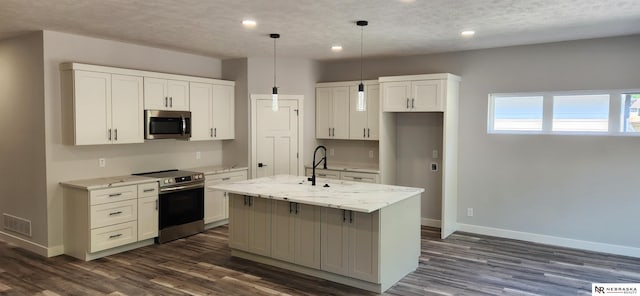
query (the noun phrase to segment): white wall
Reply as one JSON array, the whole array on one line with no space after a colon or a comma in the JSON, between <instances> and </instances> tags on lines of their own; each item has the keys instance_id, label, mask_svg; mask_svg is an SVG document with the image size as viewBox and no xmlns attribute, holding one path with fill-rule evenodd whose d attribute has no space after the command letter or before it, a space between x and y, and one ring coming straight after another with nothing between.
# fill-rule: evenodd
<instances>
[{"instance_id":1,"label":"white wall","mask_svg":"<svg viewBox=\"0 0 640 296\"><path fill-rule=\"evenodd\" d=\"M300 153L303 163L311 163L312 153L316 145L315 134L315 84L319 79L320 72L317 62L308 59L290 58L278 58L277 63L277 85L279 88L279 94L292 95L304 95L303 149ZM261 57L248 57L248 95L257 94L270 94L273 86L273 58Z\"/></svg>"},{"instance_id":2,"label":"white wall","mask_svg":"<svg viewBox=\"0 0 640 296\"><path fill-rule=\"evenodd\" d=\"M448 72L461 76L460 93L460 129L458 222L468 225L635 248L640 248L640 237L634 234L638 232L637 213L640 208L640 200L637 195L637 156L640 149L640 137L523 135L490 135L486 133L487 94L497 92L513 92L640 88L640 35L502 48L408 57L365 60L365 79L374 79L379 76ZM322 81L352 80L359 76L357 61L322 63ZM466 217L466 207L475 208L475 217Z\"/></svg>"},{"instance_id":3,"label":"white wall","mask_svg":"<svg viewBox=\"0 0 640 296\"><path fill-rule=\"evenodd\" d=\"M62 190L59 182L63 181L107 176L124 175L139 172L177 168L187 168L208 165L222 164L222 143L218 141L187 142L171 140L159 140L139 144L80 146L62 145L62 134L68 132L61 129L61 101L59 64L65 62L77 62L207 77L217 78L221 77L221 63L219 59L100 39L48 31L44 31L44 106L46 134L46 173L48 218L46 223L37 225L38 228L48 228L48 245L50 249L60 248L62 244ZM106 159L106 168L99 168L97 160L102 157ZM196 161L195 151L200 151L203 157Z\"/></svg>"},{"instance_id":4,"label":"white wall","mask_svg":"<svg viewBox=\"0 0 640 296\"><path fill-rule=\"evenodd\" d=\"M0 170L0 214L5 213L32 221L32 238L5 231L0 225L0 239L3 235L11 235L46 247L47 241L47 232L46 225L47 217L45 159L45 144L43 80L42 32L38 32L23 36L0 41L0 124L3 128L3 139L0 145L0 162L3 166Z\"/></svg>"},{"instance_id":5,"label":"white wall","mask_svg":"<svg viewBox=\"0 0 640 296\"><path fill-rule=\"evenodd\" d=\"M248 60L245 58L240 58L236 59L228 59L222 61L222 79L235 81L235 139L232 141L223 141L223 161L225 165L230 166L248 167L250 155L249 148L249 143L250 131L249 133L250 99L248 93Z\"/></svg>"}]
</instances>

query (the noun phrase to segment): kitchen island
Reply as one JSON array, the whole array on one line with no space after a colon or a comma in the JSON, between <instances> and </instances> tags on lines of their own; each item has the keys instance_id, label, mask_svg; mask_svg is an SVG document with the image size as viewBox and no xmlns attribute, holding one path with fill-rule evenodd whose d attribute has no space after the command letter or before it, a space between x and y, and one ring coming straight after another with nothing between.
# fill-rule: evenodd
<instances>
[{"instance_id":1,"label":"kitchen island","mask_svg":"<svg viewBox=\"0 0 640 296\"><path fill-rule=\"evenodd\" d=\"M324 179L317 179L317 186L312 186L305 177L281 175L211 186L208 188L229 192L229 245L233 256L279 267L379 293L383 292L409 273L417 269L420 252L420 196L425 189Z\"/></svg>"}]
</instances>

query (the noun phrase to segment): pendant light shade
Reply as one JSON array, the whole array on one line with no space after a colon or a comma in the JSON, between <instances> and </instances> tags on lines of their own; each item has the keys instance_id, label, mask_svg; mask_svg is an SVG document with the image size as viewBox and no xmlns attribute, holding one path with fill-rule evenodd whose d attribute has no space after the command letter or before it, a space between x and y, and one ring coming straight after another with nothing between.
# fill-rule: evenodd
<instances>
[{"instance_id":1,"label":"pendant light shade","mask_svg":"<svg viewBox=\"0 0 640 296\"><path fill-rule=\"evenodd\" d=\"M277 112L279 108L278 103L278 89L276 85L276 41L280 36L280 34L274 33L275 34L270 34L270 37L273 38L274 42L274 73L273 78L274 76L274 82L272 90L272 111Z\"/></svg>"},{"instance_id":2,"label":"pendant light shade","mask_svg":"<svg viewBox=\"0 0 640 296\"><path fill-rule=\"evenodd\" d=\"M366 101L364 95L363 72L363 31L364 27L368 25L368 21L364 20L360 20L355 23L360 27L361 27L361 43L360 66L360 75L361 80L359 85L358 86L358 98L357 102L356 111L360 111L361 112L366 111Z\"/></svg>"}]
</instances>

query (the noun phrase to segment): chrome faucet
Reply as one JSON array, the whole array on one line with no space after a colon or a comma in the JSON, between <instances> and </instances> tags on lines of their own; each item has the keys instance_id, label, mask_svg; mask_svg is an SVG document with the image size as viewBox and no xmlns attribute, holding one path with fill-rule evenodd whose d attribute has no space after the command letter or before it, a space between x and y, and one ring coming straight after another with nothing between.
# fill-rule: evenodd
<instances>
[{"instance_id":1,"label":"chrome faucet","mask_svg":"<svg viewBox=\"0 0 640 296\"><path fill-rule=\"evenodd\" d=\"M307 179L312 182L312 186L316 186L316 177L315 170L318 165L322 162L324 161L324 165L323 168L327 170L327 157L326 155L327 151L325 146L319 145L314 151L312 166L313 166L312 171L312 176ZM317 152L320 148L324 150L324 155L322 159L320 159L316 164L316 156Z\"/></svg>"}]
</instances>

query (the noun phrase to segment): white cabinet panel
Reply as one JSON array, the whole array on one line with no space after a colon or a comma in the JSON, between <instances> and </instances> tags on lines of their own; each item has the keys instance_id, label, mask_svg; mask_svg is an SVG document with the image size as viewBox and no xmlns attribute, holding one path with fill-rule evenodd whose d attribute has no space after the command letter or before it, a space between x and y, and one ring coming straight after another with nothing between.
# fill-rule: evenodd
<instances>
[{"instance_id":1,"label":"white cabinet panel","mask_svg":"<svg viewBox=\"0 0 640 296\"><path fill-rule=\"evenodd\" d=\"M406 111L410 110L411 85L411 81L401 81L397 82L385 82L381 84L382 89L382 93L383 111Z\"/></svg>"},{"instance_id":2,"label":"white cabinet panel","mask_svg":"<svg viewBox=\"0 0 640 296\"><path fill-rule=\"evenodd\" d=\"M229 218L229 203L227 194L224 192L207 188L210 186L226 182L233 182L247 179L247 170L216 174L209 174L205 176L206 183L205 184L206 188L205 195L204 222L206 224L223 221Z\"/></svg>"},{"instance_id":3,"label":"white cabinet panel","mask_svg":"<svg viewBox=\"0 0 640 296\"><path fill-rule=\"evenodd\" d=\"M446 79L420 79L416 80L396 81L381 82L382 92L383 111L388 112L440 112L444 111L444 104Z\"/></svg>"},{"instance_id":4,"label":"white cabinet panel","mask_svg":"<svg viewBox=\"0 0 640 296\"><path fill-rule=\"evenodd\" d=\"M250 210L246 196L241 195L229 194L229 247L245 251L248 251L249 247L249 222Z\"/></svg>"},{"instance_id":5,"label":"white cabinet panel","mask_svg":"<svg viewBox=\"0 0 640 296\"><path fill-rule=\"evenodd\" d=\"M137 241L137 222L135 221L103 227L91 230L90 239L90 251L91 253L100 251L135 242Z\"/></svg>"},{"instance_id":6,"label":"white cabinet panel","mask_svg":"<svg viewBox=\"0 0 640 296\"><path fill-rule=\"evenodd\" d=\"M137 200L133 199L124 201L108 203L99 205L91 206L90 211L90 229L111 225L125 222L134 221L137 219Z\"/></svg>"},{"instance_id":7,"label":"white cabinet panel","mask_svg":"<svg viewBox=\"0 0 640 296\"><path fill-rule=\"evenodd\" d=\"M189 111L189 81L171 80L148 77L144 77L144 109L157 110L166 110Z\"/></svg>"},{"instance_id":8,"label":"white cabinet panel","mask_svg":"<svg viewBox=\"0 0 640 296\"><path fill-rule=\"evenodd\" d=\"M357 111L358 99L358 86L350 86L349 127L350 127L349 138L359 140L378 140L379 108L379 86L376 84L372 85L365 85L365 111Z\"/></svg>"},{"instance_id":9,"label":"white cabinet panel","mask_svg":"<svg viewBox=\"0 0 640 296\"><path fill-rule=\"evenodd\" d=\"M212 110L213 134L215 139L234 139L235 135L235 130L234 119L235 109L234 105L235 99L234 97L235 93L234 86L222 85L213 85L213 106Z\"/></svg>"},{"instance_id":10,"label":"white cabinet panel","mask_svg":"<svg viewBox=\"0 0 640 296\"><path fill-rule=\"evenodd\" d=\"M190 82L190 99L191 121L192 124L191 129L191 141L202 140L209 140L213 139L213 134L212 117L211 115L213 107L213 85L204 83L198 83Z\"/></svg>"},{"instance_id":11,"label":"white cabinet panel","mask_svg":"<svg viewBox=\"0 0 640 296\"><path fill-rule=\"evenodd\" d=\"M349 135L349 86L340 86L342 87L316 88L316 138L341 139L348 139Z\"/></svg>"},{"instance_id":12,"label":"white cabinet panel","mask_svg":"<svg viewBox=\"0 0 640 296\"><path fill-rule=\"evenodd\" d=\"M74 90L73 94L74 114L74 143L77 145L110 144L111 140L109 135L112 124L111 119L111 74L82 71L73 71L73 85Z\"/></svg>"},{"instance_id":13,"label":"white cabinet panel","mask_svg":"<svg viewBox=\"0 0 640 296\"><path fill-rule=\"evenodd\" d=\"M158 223L159 219L158 212L158 195L154 196L151 196L138 199L138 241L144 240L156 237L158 236L159 227Z\"/></svg>"},{"instance_id":14,"label":"white cabinet panel","mask_svg":"<svg viewBox=\"0 0 640 296\"><path fill-rule=\"evenodd\" d=\"M320 268L320 208L315 206L301 204L290 202L274 200L272 206L272 221L271 244L272 242L271 256L277 259L313 268Z\"/></svg>"},{"instance_id":15,"label":"white cabinet panel","mask_svg":"<svg viewBox=\"0 0 640 296\"><path fill-rule=\"evenodd\" d=\"M412 98L412 107L413 111L423 111L428 112L439 111L443 111L443 95L441 92L443 88L443 80L421 80L412 82L412 89L413 93Z\"/></svg>"},{"instance_id":16,"label":"white cabinet panel","mask_svg":"<svg viewBox=\"0 0 640 296\"><path fill-rule=\"evenodd\" d=\"M144 140L143 111L143 77L120 75L113 74L111 84L112 88L111 97L112 104L111 105L112 115L113 143L117 143L121 144L128 143L142 143Z\"/></svg>"}]
</instances>

